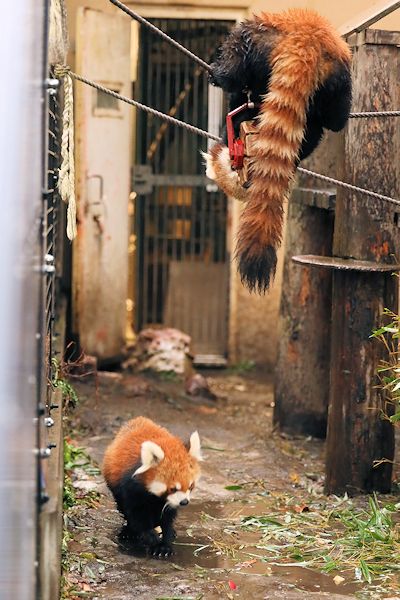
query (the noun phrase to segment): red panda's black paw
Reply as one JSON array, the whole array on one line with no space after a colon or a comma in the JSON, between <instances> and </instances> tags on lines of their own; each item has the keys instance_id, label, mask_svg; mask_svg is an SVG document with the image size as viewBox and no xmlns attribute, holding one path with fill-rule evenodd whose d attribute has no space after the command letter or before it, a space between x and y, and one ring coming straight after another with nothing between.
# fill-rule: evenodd
<instances>
[{"instance_id":1,"label":"red panda's black paw","mask_svg":"<svg viewBox=\"0 0 400 600\"><path fill-rule=\"evenodd\" d=\"M167 558L173 555L173 551L171 546L169 544L161 543L152 547L150 550L151 555L155 558Z\"/></svg>"}]
</instances>

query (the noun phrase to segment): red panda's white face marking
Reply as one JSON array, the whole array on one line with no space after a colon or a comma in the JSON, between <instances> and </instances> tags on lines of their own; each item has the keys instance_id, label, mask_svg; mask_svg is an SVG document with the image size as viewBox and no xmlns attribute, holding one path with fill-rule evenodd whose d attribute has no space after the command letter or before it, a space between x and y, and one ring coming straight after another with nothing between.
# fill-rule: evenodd
<instances>
[{"instance_id":1,"label":"red panda's white face marking","mask_svg":"<svg viewBox=\"0 0 400 600\"><path fill-rule=\"evenodd\" d=\"M191 481L188 486L186 490L182 489L182 486L180 482L177 482L173 488L169 488L167 497L166 502L170 506L175 508L179 506L183 506L188 504L190 500L190 495L193 490L195 486L195 481ZM196 480L197 481L199 477L197 477Z\"/></svg>"},{"instance_id":2,"label":"red panda's white face marking","mask_svg":"<svg viewBox=\"0 0 400 600\"><path fill-rule=\"evenodd\" d=\"M157 496L162 496L167 490L167 486L164 482L155 480L150 483L148 487L149 492Z\"/></svg>"},{"instance_id":3,"label":"red panda's white face marking","mask_svg":"<svg viewBox=\"0 0 400 600\"><path fill-rule=\"evenodd\" d=\"M169 446L167 442L163 447L150 440L144 441L141 445L140 459L142 464L135 470L133 477L141 475L140 479L149 492L161 498L165 498L165 506L176 508L189 504L190 495L199 478L200 472L198 462L202 460L199 433L196 431L191 434L187 447L178 438Z\"/></svg>"},{"instance_id":4,"label":"red panda's white face marking","mask_svg":"<svg viewBox=\"0 0 400 600\"><path fill-rule=\"evenodd\" d=\"M181 484L177 482L176 486L171 489L169 495L167 496L166 503L170 506L175 508L179 506L183 506L189 503L190 495L190 488L185 492L181 490Z\"/></svg>"}]
</instances>

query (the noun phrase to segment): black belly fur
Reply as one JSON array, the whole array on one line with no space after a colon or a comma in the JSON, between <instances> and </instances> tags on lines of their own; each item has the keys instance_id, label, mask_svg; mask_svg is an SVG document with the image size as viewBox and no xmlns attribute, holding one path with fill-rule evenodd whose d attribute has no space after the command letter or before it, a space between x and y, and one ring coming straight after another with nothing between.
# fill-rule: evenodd
<instances>
[{"instance_id":1,"label":"black belly fur","mask_svg":"<svg viewBox=\"0 0 400 600\"><path fill-rule=\"evenodd\" d=\"M129 534L131 539L149 547L152 553L157 556L169 556L172 552L170 545L175 536L173 524L177 511L169 506L165 507L166 495L160 497L150 493L139 479L132 476L137 467L133 468L126 472L118 484L109 486L117 505L118 509L126 519ZM160 526L162 530L162 541L153 529Z\"/></svg>"}]
</instances>

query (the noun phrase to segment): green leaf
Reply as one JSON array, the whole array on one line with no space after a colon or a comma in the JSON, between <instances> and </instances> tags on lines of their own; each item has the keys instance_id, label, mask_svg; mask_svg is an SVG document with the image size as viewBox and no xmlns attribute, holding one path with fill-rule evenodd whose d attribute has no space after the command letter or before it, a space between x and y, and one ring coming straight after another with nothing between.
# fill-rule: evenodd
<instances>
[{"instance_id":1,"label":"green leaf","mask_svg":"<svg viewBox=\"0 0 400 600\"><path fill-rule=\"evenodd\" d=\"M369 583L373 582L372 581L372 577L369 568L367 564L364 560L360 558L360 567L363 578Z\"/></svg>"},{"instance_id":2,"label":"green leaf","mask_svg":"<svg viewBox=\"0 0 400 600\"><path fill-rule=\"evenodd\" d=\"M230 486L225 486L225 489L229 491L234 491L243 489L243 486L241 485L228 485Z\"/></svg>"}]
</instances>

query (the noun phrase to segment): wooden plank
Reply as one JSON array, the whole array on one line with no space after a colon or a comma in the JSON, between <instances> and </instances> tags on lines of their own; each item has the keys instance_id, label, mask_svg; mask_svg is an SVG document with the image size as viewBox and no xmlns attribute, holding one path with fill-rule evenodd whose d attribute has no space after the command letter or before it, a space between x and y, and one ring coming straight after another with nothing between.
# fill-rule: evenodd
<instances>
[{"instance_id":1,"label":"wooden plank","mask_svg":"<svg viewBox=\"0 0 400 600\"><path fill-rule=\"evenodd\" d=\"M171 0L159 0L150 2L147 0L137 0L134 2L126 2L126 5L134 10L134 7L145 7L146 12L151 7L157 8L166 7L170 9L181 6L187 8L199 8L199 3L195 0L190 1L184 0L174 0L173 4L171 4ZM215 2L206 2L200 7L205 10L211 9L213 10L218 9L226 9L230 10L239 8L244 9L248 9L248 3L244 0L218 0ZM202 18L206 18L204 14Z\"/></svg>"},{"instance_id":2,"label":"wooden plank","mask_svg":"<svg viewBox=\"0 0 400 600\"><path fill-rule=\"evenodd\" d=\"M197 19L228 20L237 21L241 21L248 16L248 5L241 0L230 2L222 1L217 4L212 4L201 5L195 4L191 5L184 0L179 0L176 4L172 5L166 0L155 3L140 0L133 3L127 2L127 5L145 18Z\"/></svg>"},{"instance_id":3,"label":"wooden plank","mask_svg":"<svg viewBox=\"0 0 400 600\"><path fill-rule=\"evenodd\" d=\"M355 33L348 37L347 41L350 46L353 47L370 44L375 45L393 45L397 46L400 45L400 32L374 29L368 29L359 33Z\"/></svg>"},{"instance_id":4,"label":"wooden plank","mask_svg":"<svg viewBox=\"0 0 400 600\"><path fill-rule=\"evenodd\" d=\"M274 420L281 430L291 434L310 435L314 437L324 438L326 434L327 412L329 393L329 353L332 273L325 269L315 269L294 264L291 259L294 253L304 250L329 255L332 251L332 244L334 215L332 211L307 206L300 201L301 195L293 194L288 209L288 221L285 244L284 282L281 299L279 328L280 332L275 383L275 397Z\"/></svg>"},{"instance_id":5,"label":"wooden plank","mask_svg":"<svg viewBox=\"0 0 400 600\"><path fill-rule=\"evenodd\" d=\"M393 45L397 46L400 45L400 32L396 31L392 31L373 29L369 29L365 31L365 43L368 44L380 45L378 44L387 45Z\"/></svg>"}]
</instances>

